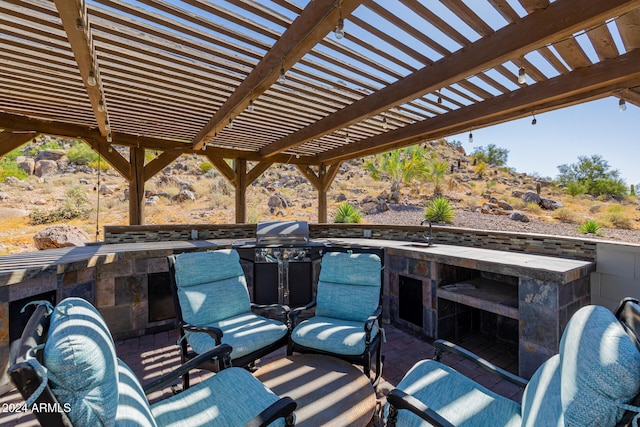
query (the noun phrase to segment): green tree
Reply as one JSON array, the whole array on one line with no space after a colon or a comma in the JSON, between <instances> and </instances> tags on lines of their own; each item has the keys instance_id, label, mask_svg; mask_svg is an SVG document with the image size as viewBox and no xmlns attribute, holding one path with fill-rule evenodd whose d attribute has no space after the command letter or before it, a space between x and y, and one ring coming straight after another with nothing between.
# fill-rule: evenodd
<instances>
[{"instance_id":1,"label":"green tree","mask_svg":"<svg viewBox=\"0 0 640 427\"><path fill-rule=\"evenodd\" d=\"M474 157L480 161L481 161L495 167L500 167L506 165L508 156L509 150L502 148L500 148L493 144L489 144L486 148L482 147L484 146L476 147L472 153L471 152L471 157Z\"/></svg>"},{"instance_id":2,"label":"green tree","mask_svg":"<svg viewBox=\"0 0 640 427\"><path fill-rule=\"evenodd\" d=\"M429 163L428 168L426 172L426 178L434 184L434 194L438 195L442 195L442 182L444 178L449 167L448 163L444 161L440 161L434 160Z\"/></svg>"},{"instance_id":3,"label":"green tree","mask_svg":"<svg viewBox=\"0 0 640 427\"><path fill-rule=\"evenodd\" d=\"M373 159L365 161L364 169L369 172L373 179L377 181L383 178L389 178L392 182L392 188L399 188L399 183L408 184L413 178L422 178L426 176L430 170L429 155L428 157L427 150L418 145L412 146L387 152L377 155Z\"/></svg>"},{"instance_id":4,"label":"green tree","mask_svg":"<svg viewBox=\"0 0 640 427\"><path fill-rule=\"evenodd\" d=\"M611 169L607 161L603 159L601 155L592 155L590 156L579 156L577 163L569 164L563 164L558 167L559 173L557 180L566 187L580 185L585 189L585 193L596 196L607 195L618 198L627 196L628 187L625 182L619 176L619 171Z\"/></svg>"}]
</instances>

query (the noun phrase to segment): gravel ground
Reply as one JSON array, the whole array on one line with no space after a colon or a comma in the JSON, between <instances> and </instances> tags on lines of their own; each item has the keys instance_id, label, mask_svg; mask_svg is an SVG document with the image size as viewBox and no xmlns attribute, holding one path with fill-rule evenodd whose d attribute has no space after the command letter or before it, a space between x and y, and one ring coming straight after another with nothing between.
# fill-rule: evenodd
<instances>
[{"instance_id":1,"label":"gravel ground","mask_svg":"<svg viewBox=\"0 0 640 427\"><path fill-rule=\"evenodd\" d=\"M640 244L640 231L632 230L602 228L602 236L586 235L577 231L578 225L565 223L547 222L538 218L531 218L530 222L526 223L514 221L503 215L492 215L456 209L453 223L448 225L438 224L440 226L449 226L463 228L517 232L587 238L605 241L628 242L626 243ZM379 214L367 215L364 220L373 224L418 225L423 218L424 209L420 207L397 205L390 205L390 210Z\"/></svg>"}]
</instances>

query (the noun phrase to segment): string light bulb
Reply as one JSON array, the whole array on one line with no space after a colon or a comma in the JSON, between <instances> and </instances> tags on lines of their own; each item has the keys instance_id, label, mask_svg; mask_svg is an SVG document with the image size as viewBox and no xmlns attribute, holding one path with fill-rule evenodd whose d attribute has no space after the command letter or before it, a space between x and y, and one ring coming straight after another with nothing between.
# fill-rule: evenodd
<instances>
[{"instance_id":1,"label":"string light bulb","mask_svg":"<svg viewBox=\"0 0 640 427\"><path fill-rule=\"evenodd\" d=\"M254 111L254 104L252 99L250 99L248 104L247 111L252 112Z\"/></svg>"},{"instance_id":2,"label":"string light bulb","mask_svg":"<svg viewBox=\"0 0 640 427\"><path fill-rule=\"evenodd\" d=\"M344 19L341 15L338 19L338 20L336 28L334 32L335 37L339 40L344 38L345 34L344 29Z\"/></svg>"},{"instance_id":3,"label":"string light bulb","mask_svg":"<svg viewBox=\"0 0 640 427\"><path fill-rule=\"evenodd\" d=\"M97 109L100 112L105 112L106 110L104 102L101 98L98 102Z\"/></svg>"},{"instance_id":4,"label":"string light bulb","mask_svg":"<svg viewBox=\"0 0 640 427\"><path fill-rule=\"evenodd\" d=\"M345 142L347 145L350 141L350 139L348 131L345 134Z\"/></svg>"},{"instance_id":5,"label":"string light bulb","mask_svg":"<svg viewBox=\"0 0 640 427\"><path fill-rule=\"evenodd\" d=\"M473 135L471 131L469 133L468 139L469 143L473 143Z\"/></svg>"},{"instance_id":6,"label":"string light bulb","mask_svg":"<svg viewBox=\"0 0 640 427\"><path fill-rule=\"evenodd\" d=\"M229 119L228 126L229 129L232 129L233 127L233 119Z\"/></svg>"},{"instance_id":7,"label":"string light bulb","mask_svg":"<svg viewBox=\"0 0 640 427\"><path fill-rule=\"evenodd\" d=\"M109 132L106 137L106 141L110 143L113 141L111 132ZM112 152L112 147L109 147L109 152Z\"/></svg>"},{"instance_id":8,"label":"string light bulb","mask_svg":"<svg viewBox=\"0 0 640 427\"><path fill-rule=\"evenodd\" d=\"M521 86L522 85L526 84L526 80L527 81L524 67L522 67L519 69L518 76L518 82Z\"/></svg>"},{"instance_id":9,"label":"string light bulb","mask_svg":"<svg viewBox=\"0 0 640 427\"><path fill-rule=\"evenodd\" d=\"M86 82L88 86L93 87L97 85L97 81L96 79L95 72L92 70L90 70L87 78Z\"/></svg>"},{"instance_id":10,"label":"string light bulb","mask_svg":"<svg viewBox=\"0 0 640 427\"><path fill-rule=\"evenodd\" d=\"M618 108L619 112L623 112L626 111L627 108L625 99L624 98L620 98L618 105Z\"/></svg>"},{"instance_id":11,"label":"string light bulb","mask_svg":"<svg viewBox=\"0 0 640 427\"><path fill-rule=\"evenodd\" d=\"M278 79L278 83L280 84L284 84L286 80L286 73L283 65L282 64L280 71L280 73Z\"/></svg>"},{"instance_id":12,"label":"string light bulb","mask_svg":"<svg viewBox=\"0 0 640 427\"><path fill-rule=\"evenodd\" d=\"M206 151L207 147L207 144L205 143L202 148L202 151Z\"/></svg>"},{"instance_id":13,"label":"string light bulb","mask_svg":"<svg viewBox=\"0 0 640 427\"><path fill-rule=\"evenodd\" d=\"M531 115L533 116L531 123L531 125L535 125L537 124L537 120L535 116L535 114Z\"/></svg>"},{"instance_id":14,"label":"string light bulb","mask_svg":"<svg viewBox=\"0 0 640 427\"><path fill-rule=\"evenodd\" d=\"M443 101L441 96L442 95L438 94L437 102L438 104L442 104Z\"/></svg>"},{"instance_id":15,"label":"string light bulb","mask_svg":"<svg viewBox=\"0 0 640 427\"><path fill-rule=\"evenodd\" d=\"M388 121L386 117L383 118L382 126L384 130L387 130L389 126Z\"/></svg>"}]
</instances>

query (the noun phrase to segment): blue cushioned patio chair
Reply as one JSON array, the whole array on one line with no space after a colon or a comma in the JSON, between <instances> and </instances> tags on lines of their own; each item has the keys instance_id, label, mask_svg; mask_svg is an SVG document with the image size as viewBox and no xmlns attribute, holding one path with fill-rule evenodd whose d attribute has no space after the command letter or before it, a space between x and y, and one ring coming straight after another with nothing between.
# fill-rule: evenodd
<instances>
[{"instance_id":1,"label":"blue cushioned patio chair","mask_svg":"<svg viewBox=\"0 0 640 427\"><path fill-rule=\"evenodd\" d=\"M640 307L636 299L623 299L615 315L604 307L592 305L581 308L570 319L562 336L558 354L553 356L540 366L529 382L499 368L463 349L443 340L435 341L437 360L443 352L453 352L524 388L521 405L493 392L436 360L421 361L412 367L395 389L388 394L385 410L388 426L563 426L600 427L628 425L639 411L640 385L640 343L637 338L640 324Z\"/></svg>"},{"instance_id":2,"label":"blue cushioned patio chair","mask_svg":"<svg viewBox=\"0 0 640 427\"><path fill-rule=\"evenodd\" d=\"M377 255L364 253L355 254L346 252L327 252L322 258L316 299L306 306L292 310L290 315L293 328L289 341L288 350L290 356L293 352L326 354L363 366L365 375L370 376L372 354L376 356L376 371L372 383L376 386L382 372L381 336L380 319L382 313L381 260ZM296 325L299 315L305 311L315 307L315 313L312 317Z\"/></svg>"},{"instance_id":3,"label":"blue cushioned patio chair","mask_svg":"<svg viewBox=\"0 0 640 427\"><path fill-rule=\"evenodd\" d=\"M281 305L260 305L251 303L244 274L237 251L233 249L226 249L203 252L192 252L169 256L170 280L181 339L180 343L182 363L222 343L229 344L233 349L231 356L231 365L242 367L250 366L258 359L286 345L290 330L288 315L289 307ZM274 311L282 320L269 319L253 312L253 310ZM216 363L211 363L206 368L214 372L218 370ZM183 380L183 389L189 388L188 373Z\"/></svg>"},{"instance_id":4,"label":"blue cushioned patio chair","mask_svg":"<svg viewBox=\"0 0 640 427\"><path fill-rule=\"evenodd\" d=\"M145 395L179 381L185 370L196 369L201 362L218 359L222 368L227 367L231 348L223 344L191 360L185 365L143 387L128 366L116 357L115 346L107 326L99 312L88 302L79 298L66 298L54 308L49 305L39 305L25 328L20 342L17 360L9 369L10 376L40 424L47 427L70 426L117 426L138 427L171 426L175 427L267 425L293 425L296 403L287 397L280 398L264 386L247 369L228 367L187 390L150 405Z\"/></svg>"}]
</instances>

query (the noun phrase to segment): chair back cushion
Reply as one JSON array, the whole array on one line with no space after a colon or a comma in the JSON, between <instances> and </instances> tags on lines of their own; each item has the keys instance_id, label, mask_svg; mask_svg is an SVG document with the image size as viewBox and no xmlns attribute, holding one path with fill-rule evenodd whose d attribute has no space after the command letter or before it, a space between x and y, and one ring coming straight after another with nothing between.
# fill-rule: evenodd
<instances>
[{"instance_id":1,"label":"chair back cushion","mask_svg":"<svg viewBox=\"0 0 640 427\"><path fill-rule=\"evenodd\" d=\"M615 425L624 414L624 410L616 405L630 402L640 390L640 353L612 312L601 306L588 306L581 309L573 315L566 328L560 343L562 397L562 403L565 413L565 421L570 425L593 426Z\"/></svg>"},{"instance_id":2,"label":"chair back cushion","mask_svg":"<svg viewBox=\"0 0 640 427\"><path fill-rule=\"evenodd\" d=\"M108 328L99 312L88 302L79 298L67 298L58 304L51 315L49 335L44 348L43 363L47 369L50 387L62 405L68 404L70 411L67 415L75 426L100 426L113 425L116 415L118 400L118 377L115 346Z\"/></svg>"},{"instance_id":3,"label":"chair back cushion","mask_svg":"<svg viewBox=\"0 0 640 427\"><path fill-rule=\"evenodd\" d=\"M355 254L340 252L330 252L323 255L317 291L317 300L316 315L325 317L355 321L366 321L368 317L372 315L379 305L380 301L381 281L381 260L377 255L363 253Z\"/></svg>"},{"instance_id":4,"label":"chair back cushion","mask_svg":"<svg viewBox=\"0 0 640 427\"><path fill-rule=\"evenodd\" d=\"M525 421L533 414L552 406L550 400L559 400L564 421L560 416L555 422L548 422L543 425L613 426L620 420L625 411L619 405L629 403L640 391L640 353L612 312L601 306L588 306L582 308L572 316L565 329L560 344L559 359L553 358L543 364L534 375L523 396L523 413ZM538 417L532 425L540 425Z\"/></svg>"},{"instance_id":5,"label":"chair back cushion","mask_svg":"<svg viewBox=\"0 0 640 427\"><path fill-rule=\"evenodd\" d=\"M244 313L250 312L250 301L246 282L237 251L232 249L211 251L183 253L175 257L175 279L183 320L196 326L203 326Z\"/></svg>"}]
</instances>

